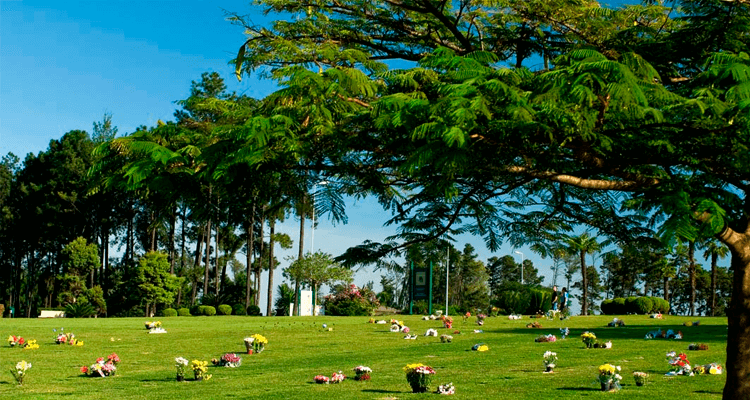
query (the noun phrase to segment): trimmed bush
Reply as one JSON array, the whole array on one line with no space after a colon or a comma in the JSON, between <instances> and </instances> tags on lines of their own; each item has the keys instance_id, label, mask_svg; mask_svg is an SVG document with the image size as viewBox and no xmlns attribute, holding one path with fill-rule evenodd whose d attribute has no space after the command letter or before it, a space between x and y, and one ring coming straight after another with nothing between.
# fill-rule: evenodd
<instances>
[{"instance_id":1,"label":"trimmed bush","mask_svg":"<svg viewBox=\"0 0 750 400\"><path fill-rule=\"evenodd\" d=\"M247 312L245 306L242 304L236 304L232 306L232 314L237 315L247 315Z\"/></svg>"},{"instance_id":2,"label":"trimmed bush","mask_svg":"<svg viewBox=\"0 0 750 400\"><path fill-rule=\"evenodd\" d=\"M178 316L191 316L190 310L187 308L184 307L179 309L178 310L177 312Z\"/></svg>"},{"instance_id":3,"label":"trimmed bush","mask_svg":"<svg viewBox=\"0 0 750 400\"><path fill-rule=\"evenodd\" d=\"M628 314L637 313L636 299L637 301L638 297L634 296L630 296L625 299L625 310L624 314Z\"/></svg>"},{"instance_id":4,"label":"trimmed bush","mask_svg":"<svg viewBox=\"0 0 750 400\"><path fill-rule=\"evenodd\" d=\"M659 308L660 300L664 300L654 296L650 296L652 297L648 297L652 300L652 308L650 312L651 313L655 313L659 312Z\"/></svg>"},{"instance_id":5,"label":"trimmed bush","mask_svg":"<svg viewBox=\"0 0 750 400\"><path fill-rule=\"evenodd\" d=\"M260 316L262 315L260 309L257 305L250 305L247 309L247 315L254 316Z\"/></svg>"},{"instance_id":6,"label":"trimmed bush","mask_svg":"<svg viewBox=\"0 0 750 400\"><path fill-rule=\"evenodd\" d=\"M201 306L199 305L195 305L191 307L190 306L189 312L190 310L190 315L194 316L198 316L202 315L201 310Z\"/></svg>"},{"instance_id":7,"label":"trimmed bush","mask_svg":"<svg viewBox=\"0 0 750 400\"><path fill-rule=\"evenodd\" d=\"M600 309L601 313L605 315L615 315L614 311L616 308L616 306L613 299L606 299L601 302Z\"/></svg>"},{"instance_id":8,"label":"trimmed bush","mask_svg":"<svg viewBox=\"0 0 750 400\"><path fill-rule=\"evenodd\" d=\"M635 302L636 312L638 314L649 314L653 307L653 301L648 297L638 297Z\"/></svg>"},{"instance_id":9,"label":"trimmed bush","mask_svg":"<svg viewBox=\"0 0 750 400\"><path fill-rule=\"evenodd\" d=\"M528 293L526 293L516 290L507 290L500 293L497 300L497 305L500 309L504 310L506 314L521 314L529 308L530 301Z\"/></svg>"},{"instance_id":10,"label":"trimmed bush","mask_svg":"<svg viewBox=\"0 0 750 400\"><path fill-rule=\"evenodd\" d=\"M232 313L232 307L226 304L222 304L218 306L218 310L217 310L219 315L231 315Z\"/></svg>"},{"instance_id":11,"label":"trimmed bush","mask_svg":"<svg viewBox=\"0 0 750 400\"><path fill-rule=\"evenodd\" d=\"M178 315L178 311L173 308L167 308L162 311L162 315L165 317L174 317Z\"/></svg>"},{"instance_id":12,"label":"trimmed bush","mask_svg":"<svg viewBox=\"0 0 750 400\"><path fill-rule=\"evenodd\" d=\"M200 315L208 316L212 316L216 315L216 308L212 306L207 305L203 305L201 306L200 307Z\"/></svg>"},{"instance_id":13,"label":"trimmed bush","mask_svg":"<svg viewBox=\"0 0 750 400\"><path fill-rule=\"evenodd\" d=\"M529 289L528 299L529 297L529 305L526 310L526 314L533 315L539 312L546 313L551 307L551 294L548 290L538 289Z\"/></svg>"},{"instance_id":14,"label":"trimmed bush","mask_svg":"<svg viewBox=\"0 0 750 400\"><path fill-rule=\"evenodd\" d=\"M620 315L628 313L625 311L627 310L626 305L625 306L626 300L623 298L615 298L613 301L615 305L613 308L613 314L614 314Z\"/></svg>"}]
</instances>

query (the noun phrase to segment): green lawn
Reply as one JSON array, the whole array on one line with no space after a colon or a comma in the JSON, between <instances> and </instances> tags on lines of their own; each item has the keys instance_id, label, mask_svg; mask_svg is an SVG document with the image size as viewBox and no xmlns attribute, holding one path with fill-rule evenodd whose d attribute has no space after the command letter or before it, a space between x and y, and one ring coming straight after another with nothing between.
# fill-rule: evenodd
<instances>
[{"instance_id":1,"label":"green lawn","mask_svg":"<svg viewBox=\"0 0 750 400\"><path fill-rule=\"evenodd\" d=\"M477 327L472 317L467 324L457 318L453 330L460 330L452 343L442 344L437 338L421 336L416 340L404 340L402 334L388 332L389 325L368 324L368 317L321 317L273 318L230 316L160 318L168 334L147 334L144 326L145 318L101 319L1 319L3 339L12 334L39 341L40 349L28 350L8 347L6 341L0 342L0 398L27 399L175 399L261 398L266 399L412 399L438 396L431 394L412 394L402 371L405 364L419 362L432 366L437 371L431 389L442 383L453 382L457 388L454 398L541 399L617 398L638 399L720 399L725 375L663 377L668 370L665 353L671 350L686 352L693 365L725 361L726 318L691 318L702 322L700 326L684 327L688 317L669 316L660 321L643 316L623 316L626 327L606 328L612 316L574 317L566 321L531 320L527 318L512 321L504 317L488 318L481 333L472 333ZM174 357L207 360L220 357L225 352L244 352L243 338L254 333L264 334L270 341L265 351L258 355L243 355L242 365L237 369L209 367L213 379L201 382L175 382ZM598 364L609 363L622 366L623 389L616 393L602 393L595 381ZM116 376L108 378L89 378L82 376L79 368L114 352L122 359ZM373 368L372 381L358 382L348 379L339 385L317 385L311 382L316 374L330 375L340 369L349 377L357 364ZM429 328L438 328L439 334L448 333L438 321L423 321L417 316L402 317L413 333L421 335ZM579 337L584 330L591 330L601 339L614 341L613 349L585 349ZM644 340L644 334L658 327L683 330L684 340ZM62 327L84 341L83 348L54 344L54 330ZM8 370L23 359L33 364L23 386L17 386ZM543 333L559 334L559 328L567 326L571 331L570 338L552 343L535 343L534 338ZM543 374L542 354L547 350L558 352L559 362L554 374ZM631 373L636 370L648 372L652 377L645 387L635 387ZM691 342L708 343L708 351L687 351ZM479 341L490 347L488 352L469 351ZM541 321L543 329L529 329L524 326L531 321ZM324 322L334 330L322 330Z\"/></svg>"}]
</instances>

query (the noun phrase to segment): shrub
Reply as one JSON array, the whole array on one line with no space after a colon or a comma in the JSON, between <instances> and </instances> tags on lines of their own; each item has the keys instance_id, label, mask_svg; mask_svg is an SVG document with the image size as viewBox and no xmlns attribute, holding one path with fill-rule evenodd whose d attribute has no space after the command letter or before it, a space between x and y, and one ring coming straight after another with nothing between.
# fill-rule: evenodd
<instances>
[{"instance_id":1,"label":"shrub","mask_svg":"<svg viewBox=\"0 0 750 400\"><path fill-rule=\"evenodd\" d=\"M226 304L222 304L218 306L218 314L221 315L231 315L232 313L232 307Z\"/></svg>"},{"instance_id":2,"label":"shrub","mask_svg":"<svg viewBox=\"0 0 750 400\"><path fill-rule=\"evenodd\" d=\"M191 307L190 307L189 311L192 316L198 316L202 315L201 310L201 305L195 305Z\"/></svg>"},{"instance_id":3,"label":"shrub","mask_svg":"<svg viewBox=\"0 0 750 400\"><path fill-rule=\"evenodd\" d=\"M166 309L165 309L161 312L162 316L167 317L173 317L178 315L178 311L173 308L168 308Z\"/></svg>"},{"instance_id":4,"label":"shrub","mask_svg":"<svg viewBox=\"0 0 750 400\"><path fill-rule=\"evenodd\" d=\"M665 314L669 312L670 308L671 308L669 302L664 299L660 298L658 304L658 312Z\"/></svg>"},{"instance_id":5,"label":"shrub","mask_svg":"<svg viewBox=\"0 0 750 400\"><path fill-rule=\"evenodd\" d=\"M626 304L626 300L623 298L615 298L614 301L615 306L613 309L613 313L619 315L626 314L627 312Z\"/></svg>"},{"instance_id":6,"label":"shrub","mask_svg":"<svg viewBox=\"0 0 750 400\"><path fill-rule=\"evenodd\" d=\"M634 296L630 296L625 299L625 314L637 313L637 310L636 301L638 297Z\"/></svg>"},{"instance_id":7,"label":"shrub","mask_svg":"<svg viewBox=\"0 0 750 400\"><path fill-rule=\"evenodd\" d=\"M242 304L234 304L232 307L232 314L237 315L247 315L247 311L244 305Z\"/></svg>"},{"instance_id":8,"label":"shrub","mask_svg":"<svg viewBox=\"0 0 750 400\"><path fill-rule=\"evenodd\" d=\"M544 313L551 308L551 295L548 291L534 288L529 290L528 299L529 297L529 305L525 313L531 315L540 312Z\"/></svg>"},{"instance_id":9,"label":"shrub","mask_svg":"<svg viewBox=\"0 0 750 400\"><path fill-rule=\"evenodd\" d=\"M216 308L212 306L205 305L201 305L203 306L200 306L200 315L208 316L212 316L216 315Z\"/></svg>"},{"instance_id":10,"label":"shrub","mask_svg":"<svg viewBox=\"0 0 750 400\"><path fill-rule=\"evenodd\" d=\"M86 302L80 302L76 303L71 303L67 305L66 304L65 313L66 318L81 318L90 317L96 314L95 308L90 304Z\"/></svg>"},{"instance_id":11,"label":"shrub","mask_svg":"<svg viewBox=\"0 0 750 400\"><path fill-rule=\"evenodd\" d=\"M247 315L254 316L261 316L262 314L259 307L256 305L250 305L247 309Z\"/></svg>"},{"instance_id":12,"label":"shrub","mask_svg":"<svg viewBox=\"0 0 750 400\"><path fill-rule=\"evenodd\" d=\"M615 304L613 299L606 299L604 300L603 300L600 306L601 313L607 315L615 315L614 311L616 308L616 304Z\"/></svg>"},{"instance_id":13,"label":"shrub","mask_svg":"<svg viewBox=\"0 0 750 400\"><path fill-rule=\"evenodd\" d=\"M348 286L343 286L343 290L340 290L335 293L325 297L325 306L326 314L336 316L364 316L371 315L374 310L379 304L374 292L366 287L360 288L353 284Z\"/></svg>"},{"instance_id":14,"label":"shrub","mask_svg":"<svg viewBox=\"0 0 750 400\"><path fill-rule=\"evenodd\" d=\"M635 302L636 314L646 314L650 313L653 307L653 301L648 297L638 297Z\"/></svg>"},{"instance_id":15,"label":"shrub","mask_svg":"<svg viewBox=\"0 0 750 400\"><path fill-rule=\"evenodd\" d=\"M178 308L177 314L178 312L178 316L191 316L190 310L188 308L184 307L183 307L179 309Z\"/></svg>"},{"instance_id":16,"label":"shrub","mask_svg":"<svg viewBox=\"0 0 750 400\"><path fill-rule=\"evenodd\" d=\"M528 293L523 292L519 290L505 290L499 294L496 303L497 307L503 310L507 314L521 314L529 308L530 301Z\"/></svg>"}]
</instances>

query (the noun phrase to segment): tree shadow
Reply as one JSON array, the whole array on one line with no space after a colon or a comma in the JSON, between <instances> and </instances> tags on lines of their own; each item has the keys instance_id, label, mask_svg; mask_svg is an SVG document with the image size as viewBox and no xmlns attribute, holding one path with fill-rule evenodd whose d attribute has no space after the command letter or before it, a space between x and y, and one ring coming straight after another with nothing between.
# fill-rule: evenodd
<instances>
[{"instance_id":1,"label":"tree shadow","mask_svg":"<svg viewBox=\"0 0 750 400\"><path fill-rule=\"evenodd\" d=\"M564 390L569 391L567 390L578 391L602 391L599 389L588 387L559 387L561 388L557 388L557 390Z\"/></svg>"},{"instance_id":2,"label":"tree shadow","mask_svg":"<svg viewBox=\"0 0 750 400\"><path fill-rule=\"evenodd\" d=\"M362 392L373 393L388 394L392 394L403 393L405 392L399 391L388 390L378 389L363 389Z\"/></svg>"}]
</instances>

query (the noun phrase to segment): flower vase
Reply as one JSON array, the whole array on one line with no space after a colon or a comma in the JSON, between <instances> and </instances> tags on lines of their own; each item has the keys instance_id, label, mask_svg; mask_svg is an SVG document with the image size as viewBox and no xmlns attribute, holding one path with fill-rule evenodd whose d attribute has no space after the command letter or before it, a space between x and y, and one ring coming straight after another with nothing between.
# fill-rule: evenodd
<instances>
[{"instance_id":1,"label":"flower vase","mask_svg":"<svg viewBox=\"0 0 750 400\"><path fill-rule=\"evenodd\" d=\"M185 380L184 375L177 375L176 377L176 381L181 382Z\"/></svg>"},{"instance_id":2,"label":"flower vase","mask_svg":"<svg viewBox=\"0 0 750 400\"><path fill-rule=\"evenodd\" d=\"M422 385L418 382L410 382L410 384L413 393L424 393L427 391L427 387Z\"/></svg>"},{"instance_id":3,"label":"flower vase","mask_svg":"<svg viewBox=\"0 0 750 400\"><path fill-rule=\"evenodd\" d=\"M546 366L546 368L545 372L548 373L552 373L553 371L553 367L549 366Z\"/></svg>"},{"instance_id":4,"label":"flower vase","mask_svg":"<svg viewBox=\"0 0 750 400\"><path fill-rule=\"evenodd\" d=\"M636 386L644 386L644 383L646 382L641 381L637 381L635 382Z\"/></svg>"},{"instance_id":5,"label":"flower vase","mask_svg":"<svg viewBox=\"0 0 750 400\"><path fill-rule=\"evenodd\" d=\"M614 382L611 380L605 382L601 382L601 391L607 391L605 392L612 391L616 388L615 387Z\"/></svg>"},{"instance_id":6,"label":"flower vase","mask_svg":"<svg viewBox=\"0 0 750 400\"><path fill-rule=\"evenodd\" d=\"M254 352L252 348L248 348L247 350L247 354L250 355L252 355Z\"/></svg>"},{"instance_id":7,"label":"flower vase","mask_svg":"<svg viewBox=\"0 0 750 400\"><path fill-rule=\"evenodd\" d=\"M253 347L252 342L249 342L245 341L246 351L247 354L252 354L253 352Z\"/></svg>"},{"instance_id":8,"label":"flower vase","mask_svg":"<svg viewBox=\"0 0 750 400\"><path fill-rule=\"evenodd\" d=\"M197 376L195 378L196 381L201 381L205 378L201 375Z\"/></svg>"}]
</instances>

